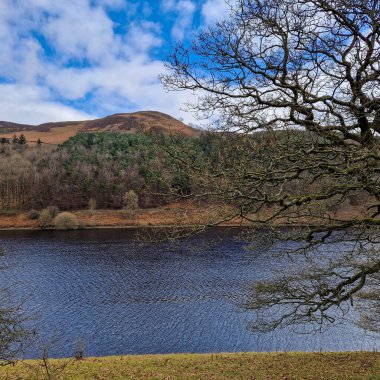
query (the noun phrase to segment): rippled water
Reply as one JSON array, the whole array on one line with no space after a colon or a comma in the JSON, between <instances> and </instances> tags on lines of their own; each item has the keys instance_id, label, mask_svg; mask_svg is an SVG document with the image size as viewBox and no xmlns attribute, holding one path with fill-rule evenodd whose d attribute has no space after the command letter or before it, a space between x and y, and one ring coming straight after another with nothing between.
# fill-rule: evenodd
<instances>
[{"instance_id":1,"label":"rippled water","mask_svg":"<svg viewBox=\"0 0 380 380\"><path fill-rule=\"evenodd\" d=\"M5 247L7 252L2 261L10 267L1 274L0 284L17 284L14 288L19 297L26 298L25 308L31 314L44 342L51 342L50 356L72 356L78 339L83 340L86 355L106 355L185 352L258 351L299 350L354 350L379 348L379 340L364 333L351 324L336 326L321 334L299 335L290 331L259 335L248 330L247 326L252 317L252 312L244 311L240 306L244 294L252 281L266 274L273 264L265 252L258 253L244 249L243 244L233 238L236 232L219 229L211 232L201 238L196 237L178 244L164 243L141 246L136 240L134 231L120 229L64 232L42 231L26 231L0 232L0 246ZM28 352L28 357L39 357L39 351L35 345Z\"/></svg>"}]
</instances>

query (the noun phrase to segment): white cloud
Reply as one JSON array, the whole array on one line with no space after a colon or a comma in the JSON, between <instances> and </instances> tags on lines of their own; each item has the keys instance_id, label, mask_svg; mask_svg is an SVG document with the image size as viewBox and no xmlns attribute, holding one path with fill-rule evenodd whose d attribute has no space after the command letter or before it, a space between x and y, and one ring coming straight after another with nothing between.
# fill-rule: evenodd
<instances>
[{"instance_id":1,"label":"white cloud","mask_svg":"<svg viewBox=\"0 0 380 380\"><path fill-rule=\"evenodd\" d=\"M94 0L90 2L92 3L91 4L99 6L103 6L110 9L119 9L124 8L129 5L127 3L125 0Z\"/></svg>"},{"instance_id":2,"label":"white cloud","mask_svg":"<svg viewBox=\"0 0 380 380\"><path fill-rule=\"evenodd\" d=\"M167 93L162 87L157 78L164 70L163 62L151 58L151 50L162 46L161 25L143 20L126 25L126 32L122 35L115 33L115 26L105 9L124 7L128 2L124 0L61 0L57 1L45 0L0 0L0 40L2 44L0 52L0 79L4 78L12 84L0 84L0 112L2 120L35 124L51 121L78 120L95 117L65 104L84 104L98 116L118 112L128 112L147 109L162 111L189 121L193 121L192 116L179 110L188 97L185 93ZM165 0L162 6L174 13L176 19L172 31L174 37L180 39L191 27L196 6L194 1L186 0ZM90 103L86 104L88 98Z\"/></svg>"},{"instance_id":3,"label":"white cloud","mask_svg":"<svg viewBox=\"0 0 380 380\"><path fill-rule=\"evenodd\" d=\"M171 31L172 37L178 40L182 40L185 36L185 34L191 30L194 15L197 8L195 2L190 0L163 0L161 4L164 11L169 12L173 12L177 14L176 20L173 26Z\"/></svg>"},{"instance_id":4,"label":"white cloud","mask_svg":"<svg viewBox=\"0 0 380 380\"><path fill-rule=\"evenodd\" d=\"M52 70L48 78L49 85L63 97L69 100L79 99L90 93L98 107L98 113L130 112L137 109L144 110L157 110L168 113L174 116L180 116L189 121L193 121L192 116L181 111L181 107L188 98L188 94L182 93L166 92L156 77L165 70L162 61L147 61L145 55L138 55L131 62L116 61L105 67L77 69L76 68ZM124 103L124 109L120 108Z\"/></svg>"},{"instance_id":5,"label":"white cloud","mask_svg":"<svg viewBox=\"0 0 380 380\"><path fill-rule=\"evenodd\" d=\"M139 54L143 54L148 55L152 48L161 46L163 41L157 35L160 31L160 25L152 22L143 22L141 25L131 24L127 33L125 37L125 41L123 46L125 54L130 57L134 57Z\"/></svg>"},{"instance_id":6,"label":"white cloud","mask_svg":"<svg viewBox=\"0 0 380 380\"><path fill-rule=\"evenodd\" d=\"M71 7L64 10L59 16L55 15L49 18L43 28L44 33L50 43L61 55L70 58L89 59L93 61L98 62L110 54L113 55L117 52L118 44L113 32L113 26L112 22L101 9L88 9L77 7Z\"/></svg>"},{"instance_id":7,"label":"white cloud","mask_svg":"<svg viewBox=\"0 0 380 380\"><path fill-rule=\"evenodd\" d=\"M161 2L161 6L163 10L167 12L172 12L170 11L176 10L177 0L162 0Z\"/></svg>"},{"instance_id":8,"label":"white cloud","mask_svg":"<svg viewBox=\"0 0 380 380\"><path fill-rule=\"evenodd\" d=\"M49 94L45 89L35 86L31 86L8 84L0 84L0 97L2 100L0 103L0 114L3 121L10 121L18 123L33 124L40 124L49 121L58 121L85 120L94 118L94 116L71 108L60 103L52 101Z\"/></svg>"},{"instance_id":9,"label":"white cloud","mask_svg":"<svg viewBox=\"0 0 380 380\"><path fill-rule=\"evenodd\" d=\"M182 0L178 2L177 7L179 15L172 29L172 35L176 40L181 40L185 37L185 33L191 28L194 15L196 8L194 2L187 0Z\"/></svg>"},{"instance_id":10,"label":"white cloud","mask_svg":"<svg viewBox=\"0 0 380 380\"><path fill-rule=\"evenodd\" d=\"M204 21L207 25L214 24L218 21L225 19L229 15L230 5L224 0L207 0L202 7L202 14Z\"/></svg>"}]
</instances>

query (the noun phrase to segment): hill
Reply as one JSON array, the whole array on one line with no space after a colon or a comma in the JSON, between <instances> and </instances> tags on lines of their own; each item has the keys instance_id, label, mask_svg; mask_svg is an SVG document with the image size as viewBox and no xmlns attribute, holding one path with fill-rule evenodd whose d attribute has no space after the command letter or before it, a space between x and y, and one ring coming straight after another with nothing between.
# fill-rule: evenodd
<instances>
[{"instance_id":1,"label":"hill","mask_svg":"<svg viewBox=\"0 0 380 380\"><path fill-rule=\"evenodd\" d=\"M157 131L165 133L175 133L190 137L199 135L199 131L164 113L153 111L143 111L134 113L116 114L95 120L79 121L73 121L50 123L46 123L38 125L19 124L4 121L0 121L0 137L10 138L14 135L24 134L28 141L36 141L40 138L44 143L55 144L60 144L67 140L79 132L91 132L112 131L116 132L134 134L139 132L144 133L152 131Z\"/></svg>"}]
</instances>

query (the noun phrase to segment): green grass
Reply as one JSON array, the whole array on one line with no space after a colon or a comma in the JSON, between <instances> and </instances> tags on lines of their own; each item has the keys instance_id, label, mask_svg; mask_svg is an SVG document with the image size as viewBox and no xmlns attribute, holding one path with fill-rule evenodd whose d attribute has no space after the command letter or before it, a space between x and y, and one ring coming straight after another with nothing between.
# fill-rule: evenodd
<instances>
[{"instance_id":1,"label":"green grass","mask_svg":"<svg viewBox=\"0 0 380 380\"><path fill-rule=\"evenodd\" d=\"M206 379L277 379L281 380L308 379L322 380L327 379L380 379L380 353L360 352L351 353L261 353L221 354L189 354L167 355L126 356L89 358L79 361L68 359L49 359L48 364L51 374L50 379L105 379ZM42 361L32 360L19 362L14 366L0 367L0 379L4 380L39 379L49 379L46 374L46 370Z\"/></svg>"}]
</instances>

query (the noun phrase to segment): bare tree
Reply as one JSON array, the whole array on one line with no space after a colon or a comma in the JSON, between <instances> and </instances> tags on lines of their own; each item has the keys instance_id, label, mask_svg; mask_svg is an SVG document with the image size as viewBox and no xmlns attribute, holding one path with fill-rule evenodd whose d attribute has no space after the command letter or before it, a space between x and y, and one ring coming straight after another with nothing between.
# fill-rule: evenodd
<instances>
[{"instance_id":1,"label":"bare tree","mask_svg":"<svg viewBox=\"0 0 380 380\"><path fill-rule=\"evenodd\" d=\"M25 313L22 307L23 302L15 300L11 285L3 287L0 287L0 365L12 364L23 354L26 347L34 337L34 332L31 328L27 328L25 324L30 319ZM5 249L0 246L0 257L5 254ZM0 273L7 268L1 265L0 265Z\"/></svg>"},{"instance_id":2,"label":"bare tree","mask_svg":"<svg viewBox=\"0 0 380 380\"><path fill-rule=\"evenodd\" d=\"M380 249L378 239L380 216L380 0L239 0L230 2L231 9L228 19L200 33L190 47L177 45L166 63L169 73L162 76L162 81L168 90L191 90L199 93L199 102L187 106L202 117L218 116L218 131L235 132L213 137L214 154L198 161L184 152L170 151L171 155L177 157L187 174L197 186L193 196L206 198L210 202L228 205L223 216L212 224L239 217L255 226L302 225L306 228L285 233L273 228L274 236L293 242L291 256L299 252L300 263L287 274L283 267L279 278L254 284L252 299L246 306L261 312L270 311L271 318L257 319L256 326L269 329L296 323L333 321L338 310L348 307L357 299L376 302L373 289L377 284L380 271ZM338 252L326 253L326 246L339 243ZM374 326L373 320L366 314L367 327ZM357 207L352 205L355 198L361 199Z\"/></svg>"},{"instance_id":3,"label":"bare tree","mask_svg":"<svg viewBox=\"0 0 380 380\"><path fill-rule=\"evenodd\" d=\"M0 306L0 365L5 365L14 363L24 353L25 347L30 341L33 335L33 332L25 327L25 323L28 319L19 304L14 302L11 295L11 290L7 288L2 288L0 291L1 308Z\"/></svg>"}]
</instances>

